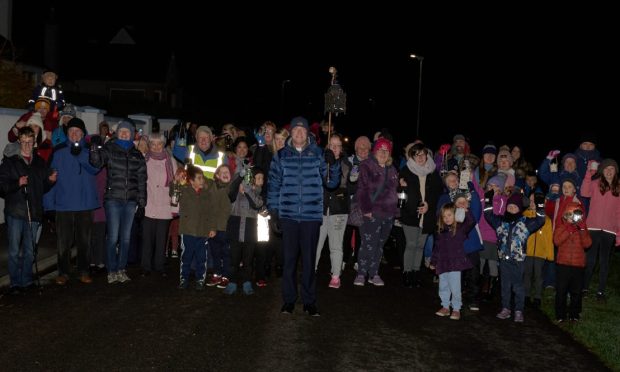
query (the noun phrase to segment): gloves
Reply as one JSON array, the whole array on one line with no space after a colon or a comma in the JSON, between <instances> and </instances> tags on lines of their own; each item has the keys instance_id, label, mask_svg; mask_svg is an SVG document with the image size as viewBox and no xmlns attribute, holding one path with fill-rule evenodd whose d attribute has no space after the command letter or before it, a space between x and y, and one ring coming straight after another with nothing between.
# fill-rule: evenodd
<instances>
[{"instance_id":1,"label":"gloves","mask_svg":"<svg viewBox=\"0 0 620 372\"><path fill-rule=\"evenodd\" d=\"M92 148L100 148L103 144L103 140L101 136L97 135L94 135L90 137L90 144Z\"/></svg>"},{"instance_id":2,"label":"gloves","mask_svg":"<svg viewBox=\"0 0 620 372\"><path fill-rule=\"evenodd\" d=\"M329 149L326 149L324 153L324 158L327 164L331 165L335 163L336 161L335 155L333 151Z\"/></svg>"},{"instance_id":3,"label":"gloves","mask_svg":"<svg viewBox=\"0 0 620 372\"><path fill-rule=\"evenodd\" d=\"M134 218L142 219L145 215L145 208L143 207L138 206L135 213Z\"/></svg>"},{"instance_id":4,"label":"gloves","mask_svg":"<svg viewBox=\"0 0 620 372\"><path fill-rule=\"evenodd\" d=\"M81 153L82 148L78 142L77 142L72 145L71 144L70 152L72 155L77 156Z\"/></svg>"},{"instance_id":5,"label":"gloves","mask_svg":"<svg viewBox=\"0 0 620 372\"><path fill-rule=\"evenodd\" d=\"M495 193L494 190L490 190L484 193L484 200L485 208L490 207L492 207L493 198Z\"/></svg>"},{"instance_id":6,"label":"gloves","mask_svg":"<svg viewBox=\"0 0 620 372\"><path fill-rule=\"evenodd\" d=\"M550 160L551 160L556 157L560 154L560 150L553 150L549 152L546 158Z\"/></svg>"},{"instance_id":7,"label":"gloves","mask_svg":"<svg viewBox=\"0 0 620 372\"><path fill-rule=\"evenodd\" d=\"M270 213L270 217L269 222L270 228L275 234L280 235L282 234L279 217L278 211L276 210L275 210Z\"/></svg>"},{"instance_id":8,"label":"gloves","mask_svg":"<svg viewBox=\"0 0 620 372\"><path fill-rule=\"evenodd\" d=\"M464 208L457 208L455 214L455 218L456 222L461 223L465 220L465 216L466 212Z\"/></svg>"},{"instance_id":9,"label":"gloves","mask_svg":"<svg viewBox=\"0 0 620 372\"><path fill-rule=\"evenodd\" d=\"M535 193L534 198L534 202L536 206L536 209L542 209L544 208L545 200L545 195L542 193Z\"/></svg>"}]
</instances>

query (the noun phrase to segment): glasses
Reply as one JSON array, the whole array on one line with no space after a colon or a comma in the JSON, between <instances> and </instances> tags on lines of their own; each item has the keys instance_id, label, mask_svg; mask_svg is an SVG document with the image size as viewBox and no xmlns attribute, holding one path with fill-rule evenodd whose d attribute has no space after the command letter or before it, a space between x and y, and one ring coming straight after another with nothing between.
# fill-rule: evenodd
<instances>
[{"instance_id":1,"label":"glasses","mask_svg":"<svg viewBox=\"0 0 620 372\"><path fill-rule=\"evenodd\" d=\"M30 146L34 145L34 141L20 141L20 144L28 145Z\"/></svg>"}]
</instances>

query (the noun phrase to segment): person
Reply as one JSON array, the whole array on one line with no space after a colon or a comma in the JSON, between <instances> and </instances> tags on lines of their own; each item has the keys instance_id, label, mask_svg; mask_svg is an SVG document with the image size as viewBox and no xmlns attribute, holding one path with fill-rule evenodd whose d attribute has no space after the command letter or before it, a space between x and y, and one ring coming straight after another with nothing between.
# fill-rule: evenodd
<instances>
[{"instance_id":1,"label":"person","mask_svg":"<svg viewBox=\"0 0 620 372\"><path fill-rule=\"evenodd\" d=\"M84 136L86 131L84 122L78 118L72 118L67 125L67 137L66 142L57 146L52 156L50 166L59 172L58 181L54 186L44 197L44 203L46 210L56 211L56 219L58 267L58 275L54 281L59 285L65 285L72 271L71 262L71 253L74 245L77 249L77 266L80 282L87 284L92 282L89 272L89 258L90 242L93 220L93 212L98 206L98 200L96 184L96 175L100 170L89 163L89 154Z\"/></svg>"},{"instance_id":2,"label":"person","mask_svg":"<svg viewBox=\"0 0 620 372\"><path fill-rule=\"evenodd\" d=\"M54 148L60 144L64 144L67 140L67 126L68 122L76 116L76 110L74 105L68 103L63 109L60 113L59 126L53 130L52 135L51 143ZM87 133L85 131L84 135Z\"/></svg>"},{"instance_id":3,"label":"person","mask_svg":"<svg viewBox=\"0 0 620 372\"><path fill-rule=\"evenodd\" d=\"M64 95L61 86L57 84L58 75L53 71L48 69L43 72L42 77L42 82L34 90L30 99L28 102L28 108L31 109L34 105L36 100L41 97L45 97L49 99L51 103L50 111L56 120L59 111L63 110L65 103Z\"/></svg>"},{"instance_id":4,"label":"person","mask_svg":"<svg viewBox=\"0 0 620 372\"><path fill-rule=\"evenodd\" d=\"M589 288L597 258L598 257L600 267L599 272L599 280L596 297L600 301L606 301L606 285L611 257L614 245L620 245L620 222L618 215L620 208L620 182L618 172L618 163L612 159L605 159L599 164L592 160L588 166L588 170L581 186L581 196L590 198L590 205L587 216L592 241L592 245L587 254L587 263L583 286L586 292Z\"/></svg>"},{"instance_id":5,"label":"person","mask_svg":"<svg viewBox=\"0 0 620 372\"><path fill-rule=\"evenodd\" d=\"M297 296L297 259L301 252L303 270L301 292L304 312L312 316L320 316L316 303L316 280L314 268L317 244L323 209L323 185L334 189L340 181L340 166L331 150L322 151L315 143L313 138L308 135L309 127L307 119L296 116L291 122L291 135L284 147L274 154L269 173L268 207L273 228L282 232L283 256L282 294L284 303L280 312L287 314L293 313Z\"/></svg>"},{"instance_id":6,"label":"person","mask_svg":"<svg viewBox=\"0 0 620 372\"><path fill-rule=\"evenodd\" d=\"M585 220L583 206L576 202L570 202L565 209L561 220L556 227L553 237L558 249L556 261L556 291L555 304L556 322L563 322L569 319L576 322L580 319L582 290L584 271L586 264L586 251L592 244L592 239ZM570 304L567 311L566 301L570 293Z\"/></svg>"},{"instance_id":7,"label":"person","mask_svg":"<svg viewBox=\"0 0 620 372\"><path fill-rule=\"evenodd\" d=\"M461 296L461 272L472 268L472 264L465 254L464 243L475 224L474 216L463 208L457 208L455 204L451 202L441 206L439 219L437 225L437 234L431 259L430 268L439 275L439 295L442 307L435 314L442 317L449 316L453 320L459 320L462 303ZM452 312L449 311L452 306Z\"/></svg>"},{"instance_id":8,"label":"person","mask_svg":"<svg viewBox=\"0 0 620 372\"><path fill-rule=\"evenodd\" d=\"M42 197L56 181L58 173L47 168L43 159L33 152L35 137L34 131L29 127L23 127L18 130L18 139L20 147L19 153L5 158L0 166L0 194L5 200L5 206L4 211L7 224L8 250L8 265L10 281L10 294L17 294L33 284L34 239L36 235L43 217Z\"/></svg>"},{"instance_id":9,"label":"person","mask_svg":"<svg viewBox=\"0 0 620 372\"><path fill-rule=\"evenodd\" d=\"M369 283L375 286L384 286L385 284L379 274L379 267L383 253L383 247L391 231L394 218L399 215L397 197L398 173L392 165L392 142L384 138L380 138L374 143L373 156L361 163L356 195L363 218L360 228L360 234L362 239L358 255L358 272L353 284L357 286L364 286L367 275Z\"/></svg>"},{"instance_id":10,"label":"person","mask_svg":"<svg viewBox=\"0 0 620 372\"><path fill-rule=\"evenodd\" d=\"M523 217L523 209L524 205L523 196L519 193L514 193L506 200L506 213L502 216L493 213L494 204L502 202L505 196L490 190L485 193L485 205L484 214L487 221L496 231L499 246L501 285L501 294L502 310L495 316L500 319L507 319L511 317L511 296L513 292L515 305L514 322L524 322L524 317L523 313L525 298L523 279L524 271L524 261L526 254L526 246L528 237L545 224L544 202L544 196L540 195L535 196L536 212L536 217Z\"/></svg>"},{"instance_id":11,"label":"person","mask_svg":"<svg viewBox=\"0 0 620 372\"><path fill-rule=\"evenodd\" d=\"M213 228L216 232L214 236L209 236L207 249L208 269L213 269L213 274L210 280L205 284L208 286L217 286L217 288L224 289L228 286L230 275L230 261L231 255L230 246L226 232L227 228L227 224L231 210L231 201L229 195L229 188L231 180L231 174L230 169L227 164L222 164L216 169L213 180L207 179L209 193L212 194L208 204L209 212L214 221Z\"/></svg>"},{"instance_id":12,"label":"person","mask_svg":"<svg viewBox=\"0 0 620 372\"><path fill-rule=\"evenodd\" d=\"M196 144L187 146L187 152L185 158L189 159L191 164L198 167L203 170L205 178L213 180L217 168L223 164L227 164L227 158L223 151L218 151L217 147L213 145L213 137L212 130L206 126L200 126L195 131ZM178 159L183 161L186 159Z\"/></svg>"},{"instance_id":13,"label":"person","mask_svg":"<svg viewBox=\"0 0 620 372\"><path fill-rule=\"evenodd\" d=\"M117 137L101 146L102 141L101 137L93 136L91 140L90 163L97 168L107 166L107 182L104 205L107 223L106 238L106 246L108 269L107 279L109 284L118 282L123 283L130 280L125 271L127 263L128 253L134 216L137 212L143 214L147 199L146 189L147 173L146 163L143 156L136 148L133 141L135 130L135 125L131 119L122 119L117 126ZM117 243L119 247L117 252Z\"/></svg>"}]
</instances>

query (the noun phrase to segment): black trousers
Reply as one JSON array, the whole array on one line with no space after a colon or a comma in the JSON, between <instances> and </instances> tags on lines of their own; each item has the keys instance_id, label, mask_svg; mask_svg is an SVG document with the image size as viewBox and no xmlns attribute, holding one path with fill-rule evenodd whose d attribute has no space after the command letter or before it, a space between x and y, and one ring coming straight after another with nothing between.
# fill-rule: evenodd
<instances>
[{"instance_id":1,"label":"black trousers","mask_svg":"<svg viewBox=\"0 0 620 372\"><path fill-rule=\"evenodd\" d=\"M582 306L582 301L581 292L583 284L584 268L556 264L556 294L555 303L556 319L567 319L567 294L570 293L570 303L568 307L568 317L572 319L578 319Z\"/></svg>"},{"instance_id":2,"label":"black trousers","mask_svg":"<svg viewBox=\"0 0 620 372\"><path fill-rule=\"evenodd\" d=\"M163 219L155 219L147 217L142 218L142 239L141 266L143 270L148 271L164 272L165 254L165 249L167 241L168 228L171 220Z\"/></svg>"},{"instance_id":3,"label":"black trousers","mask_svg":"<svg viewBox=\"0 0 620 372\"><path fill-rule=\"evenodd\" d=\"M56 224L58 257L58 271L59 275L69 276L72 270L71 261L71 251L74 245L77 249L77 265L79 274L87 274L89 267L89 259L91 232L93 220L92 211L56 211Z\"/></svg>"},{"instance_id":4,"label":"black trousers","mask_svg":"<svg viewBox=\"0 0 620 372\"><path fill-rule=\"evenodd\" d=\"M230 272L230 281L234 283L240 281L241 283L251 281L252 265L256 243L252 242L239 242L230 240L231 251Z\"/></svg>"}]
</instances>

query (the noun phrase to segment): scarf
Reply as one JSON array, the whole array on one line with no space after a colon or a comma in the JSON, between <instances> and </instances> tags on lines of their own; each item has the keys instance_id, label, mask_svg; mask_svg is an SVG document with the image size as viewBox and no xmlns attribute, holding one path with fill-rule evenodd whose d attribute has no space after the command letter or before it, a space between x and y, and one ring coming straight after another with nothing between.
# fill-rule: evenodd
<instances>
[{"instance_id":1,"label":"scarf","mask_svg":"<svg viewBox=\"0 0 620 372\"><path fill-rule=\"evenodd\" d=\"M127 150L131 148L134 144L133 141L129 140L122 140L117 138L115 141L115 143L125 150Z\"/></svg>"},{"instance_id":2,"label":"scarf","mask_svg":"<svg viewBox=\"0 0 620 372\"><path fill-rule=\"evenodd\" d=\"M160 161L165 160L166 179L165 186L168 187L174 178L173 172L173 168L171 158L167 151L163 150L165 151L157 152L148 151L145 156L145 161L147 162L151 159Z\"/></svg>"},{"instance_id":3,"label":"scarf","mask_svg":"<svg viewBox=\"0 0 620 372\"><path fill-rule=\"evenodd\" d=\"M434 161L431 157L427 157L427 161L424 165L420 165L411 158L407 160L407 166L410 171L420 177L425 176L435 171L436 166Z\"/></svg>"}]
</instances>

